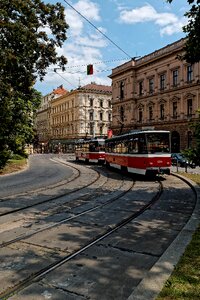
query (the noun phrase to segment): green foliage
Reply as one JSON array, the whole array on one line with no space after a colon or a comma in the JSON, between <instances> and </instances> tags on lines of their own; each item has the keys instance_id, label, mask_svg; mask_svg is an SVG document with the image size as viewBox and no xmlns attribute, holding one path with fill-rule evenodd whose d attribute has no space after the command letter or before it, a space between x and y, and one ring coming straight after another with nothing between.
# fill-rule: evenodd
<instances>
[{"instance_id":1,"label":"green foliage","mask_svg":"<svg viewBox=\"0 0 200 300\"><path fill-rule=\"evenodd\" d=\"M33 138L33 116L40 104L41 100L41 94L34 89L33 86L38 76L41 81L46 73L47 67L52 64L57 65L63 69L67 61L65 57L57 55L56 48L61 47L66 38L66 31L68 27L65 21L64 10L60 3L54 5L46 4L40 0L1 0L0 9L0 100L0 165L3 165L8 158L9 149L15 153L22 153L26 143L31 143Z\"/></svg>"},{"instance_id":2,"label":"green foliage","mask_svg":"<svg viewBox=\"0 0 200 300\"><path fill-rule=\"evenodd\" d=\"M191 123L190 126L193 130L194 131L193 135L195 140L195 147L193 148L188 149L184 150L184 155L186 155L190 160L194 162L198 165L200 165L200 110L198 110L199 116L197 120L196 121Z\"/></svg>"},{"instance_id":3,"label":"green foliage","mask_svg":"<svg viewBox=\"0 0 200 300\"><path fill-rule=\"evenodd\" d=\"M168 300L172 299L181 300L195 300L200 299L200 271L199 273L200 267L200 259L199 255L200 239L200 228L199 226L193 235L192 240L186 249L184 254L181 257L176 267L160 293L156 299L157 300ZM187 177L189 178L189 175L195 175L186 173Z\"/></svg>"},{"instance_id":4,"label":"green foliage","mask_svg":"<svg viewBox=\"0 0 200 300\"><path fill-rule=\"evenodd\" d=\"M25 157L22 155L16 154L12 154L10 157L10 159L15 160L20 160Z\"/></svg>"},{"instance_id":5,"label":"green foliage","mask_svg":"<svg viewBox=\"0 0 200 300\"><path fill-rule=\"evenodd\" d=\"M199 31L200 25L200 0L187 0L188 4L192 6L191 7L189 11L185 13L185 15L188 19L188 23L187 25L183 27L183 31L187 34L187 38L185 46L185 54L183 57L187 62L192 64L200 61L200 29ZM173 0L167 0L170 4Z\"/></svg>"},{"instance_id":6,"label":"green foliage","mask_svg":"<svg viewBox=\"0 0 200 300\"><path fill-rule=\"evenodd\" d=\"M7 164L6 163L11 156L11 151L5 148L5 150L4 148L1 152L0 150L0 170L4 168L3 167Z\"/></svg>"}]
</instances>

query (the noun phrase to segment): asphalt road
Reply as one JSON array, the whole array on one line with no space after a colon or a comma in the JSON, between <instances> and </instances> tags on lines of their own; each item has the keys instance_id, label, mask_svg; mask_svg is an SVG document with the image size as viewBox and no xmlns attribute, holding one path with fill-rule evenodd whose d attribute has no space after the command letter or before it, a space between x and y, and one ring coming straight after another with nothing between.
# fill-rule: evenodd
<instances>
[{"instance_id":1,"label":"asphalt road","mask_svg":"<svg viewBox=\"0 0 200 300\"><path fill-rule=\"evenodd\" d=\"M28 167L24 171L4 176L0 176L0 197L9 196L14 195L18 193L23 193L32 190L40 188L54 184L64 179L66 179L72 175L72 170L65 165L59 164L51 160L52 154L43 155L35 154L30 156L29 155L29 160Z\"/></svg>"}]
</instances>

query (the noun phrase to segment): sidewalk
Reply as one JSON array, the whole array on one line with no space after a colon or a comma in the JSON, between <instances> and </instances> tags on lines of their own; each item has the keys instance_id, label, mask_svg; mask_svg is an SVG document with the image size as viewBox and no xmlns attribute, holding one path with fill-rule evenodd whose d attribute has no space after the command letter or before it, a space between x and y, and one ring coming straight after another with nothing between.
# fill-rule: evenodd
<instances>
[{"instance_id":1,"label":"sidewalk","mask_svg":"<svg viewBox=\"0 0 200 300\"><path fill-rule=\"evenodd\" d=\"M183 172L195 174L200 174L200 168L198 165L196 168L186 167L188 168L183 167L179 167L173 166L171 167L171 171L175 173L179 172Z\"/></svg>"},{"instance_id":2,"label":"sidewalk","mask_svg":"<svg viewBox=\"0 0 200 300\"><path fill-rule=\"evenodd\" d=\"M190 242L193 234L197 228L200 222L200 187L195 183L187 178L190 183L195 189L197 193L197 202L194 211L186 225L183 228L176 238L167 249L156 263L146 275L133 292L128 298L127 300L155 300L158 295L162 289L166 281L170 276L183 253ZM188 172L195 173L200 172L200 168L198 167L194 169L188 168ZM184 168L178 168L178 171L186 172ZM177 167L171 167L175 169L175 174L177 171ZM181 177L181 175L176 175ZM162 271L165 270L165 272Z\"/></svg>"}]
</instances>

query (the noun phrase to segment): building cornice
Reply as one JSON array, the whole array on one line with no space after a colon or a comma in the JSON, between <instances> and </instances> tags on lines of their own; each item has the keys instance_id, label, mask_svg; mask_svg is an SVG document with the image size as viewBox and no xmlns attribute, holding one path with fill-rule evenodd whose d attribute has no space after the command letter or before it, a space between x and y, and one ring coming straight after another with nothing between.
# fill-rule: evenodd
<instances>
[{"instance_id":1,"label":"building cornice","mask_svg":"<svg viewBox=\"0 0 200 300\"><path fill-rule=\"evenodd\" d=\"M126 73L126 75L128 71L133 71L138 68L146 65L147 64L152 63L164 57L168 56L177 52L183 51L184 46L185 44L186 38L183 38L179 40L162 48L140 58L136 60L133 59L113 69L112 70L112 74L107 77L111 78L111 79L117 76L122 75Z\"/></svg>"}]
</instances>

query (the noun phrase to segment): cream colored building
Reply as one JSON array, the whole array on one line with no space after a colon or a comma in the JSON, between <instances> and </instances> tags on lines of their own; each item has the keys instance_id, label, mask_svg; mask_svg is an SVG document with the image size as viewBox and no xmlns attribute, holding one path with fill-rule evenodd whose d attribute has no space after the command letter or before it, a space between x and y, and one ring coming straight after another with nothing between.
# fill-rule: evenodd
<instances>
[{"instance_id":1,"label":"cream colored building","mask_svg":"<svg viewBox=\"0 0 200 300\"><path fill-rule=\"evenodd\" d=\"M38 143L37 147L39 152L46 152L48 147L48 143L51 138L51 128L50 124L51 108L51 101L58 98L67 93L67 90L62 87L64 86L61 85L50 93L44 96L41 101L40 108L38 109L35 121L35 126L37 133Z\"/></svg>"},{"instance_id":2,"label":"cream colored building","mask_svg":"<svg viewBox=\"0 0 200 300\"><path fill-rule=\"evenodd\" d=\"M177 152L191 146L192 142L192 132L189 126L189 122L196 119L198 116L197 111L200 107L200 64L198 63L191 65L180 59L180 57L183 53L183 47L186 39L182 39L178 41L139 59L130 61L112 70L112 74L109 76L112 80L112 96L113 118L112 127L114 134L117 134L132 129L152 128L159 129L170 130L172 137L172 152Z\"/></svg>"},{"instance_id":3,"label":"cream colored building","mask_svg":"<svg viewBox=\"0 0 200 300\"><path fill-rule=\"evenodd\" d=\"M100 85L92 83L71 91L62 96L51 99L48 105L47 112L43 109L43 115L40 111L38 118L45 120L46 124L40 128L44 131L45 125L50 131L48 142L49 150L55 152L64 152L71 151L76 140L82 138L99 137L103 137L107 136L108 129L110 128L112 119L112 107L111 102L112 94L112 90L111 86ZM40 125L42 125L41 121Z\"/></svg>"}]
</instances>

